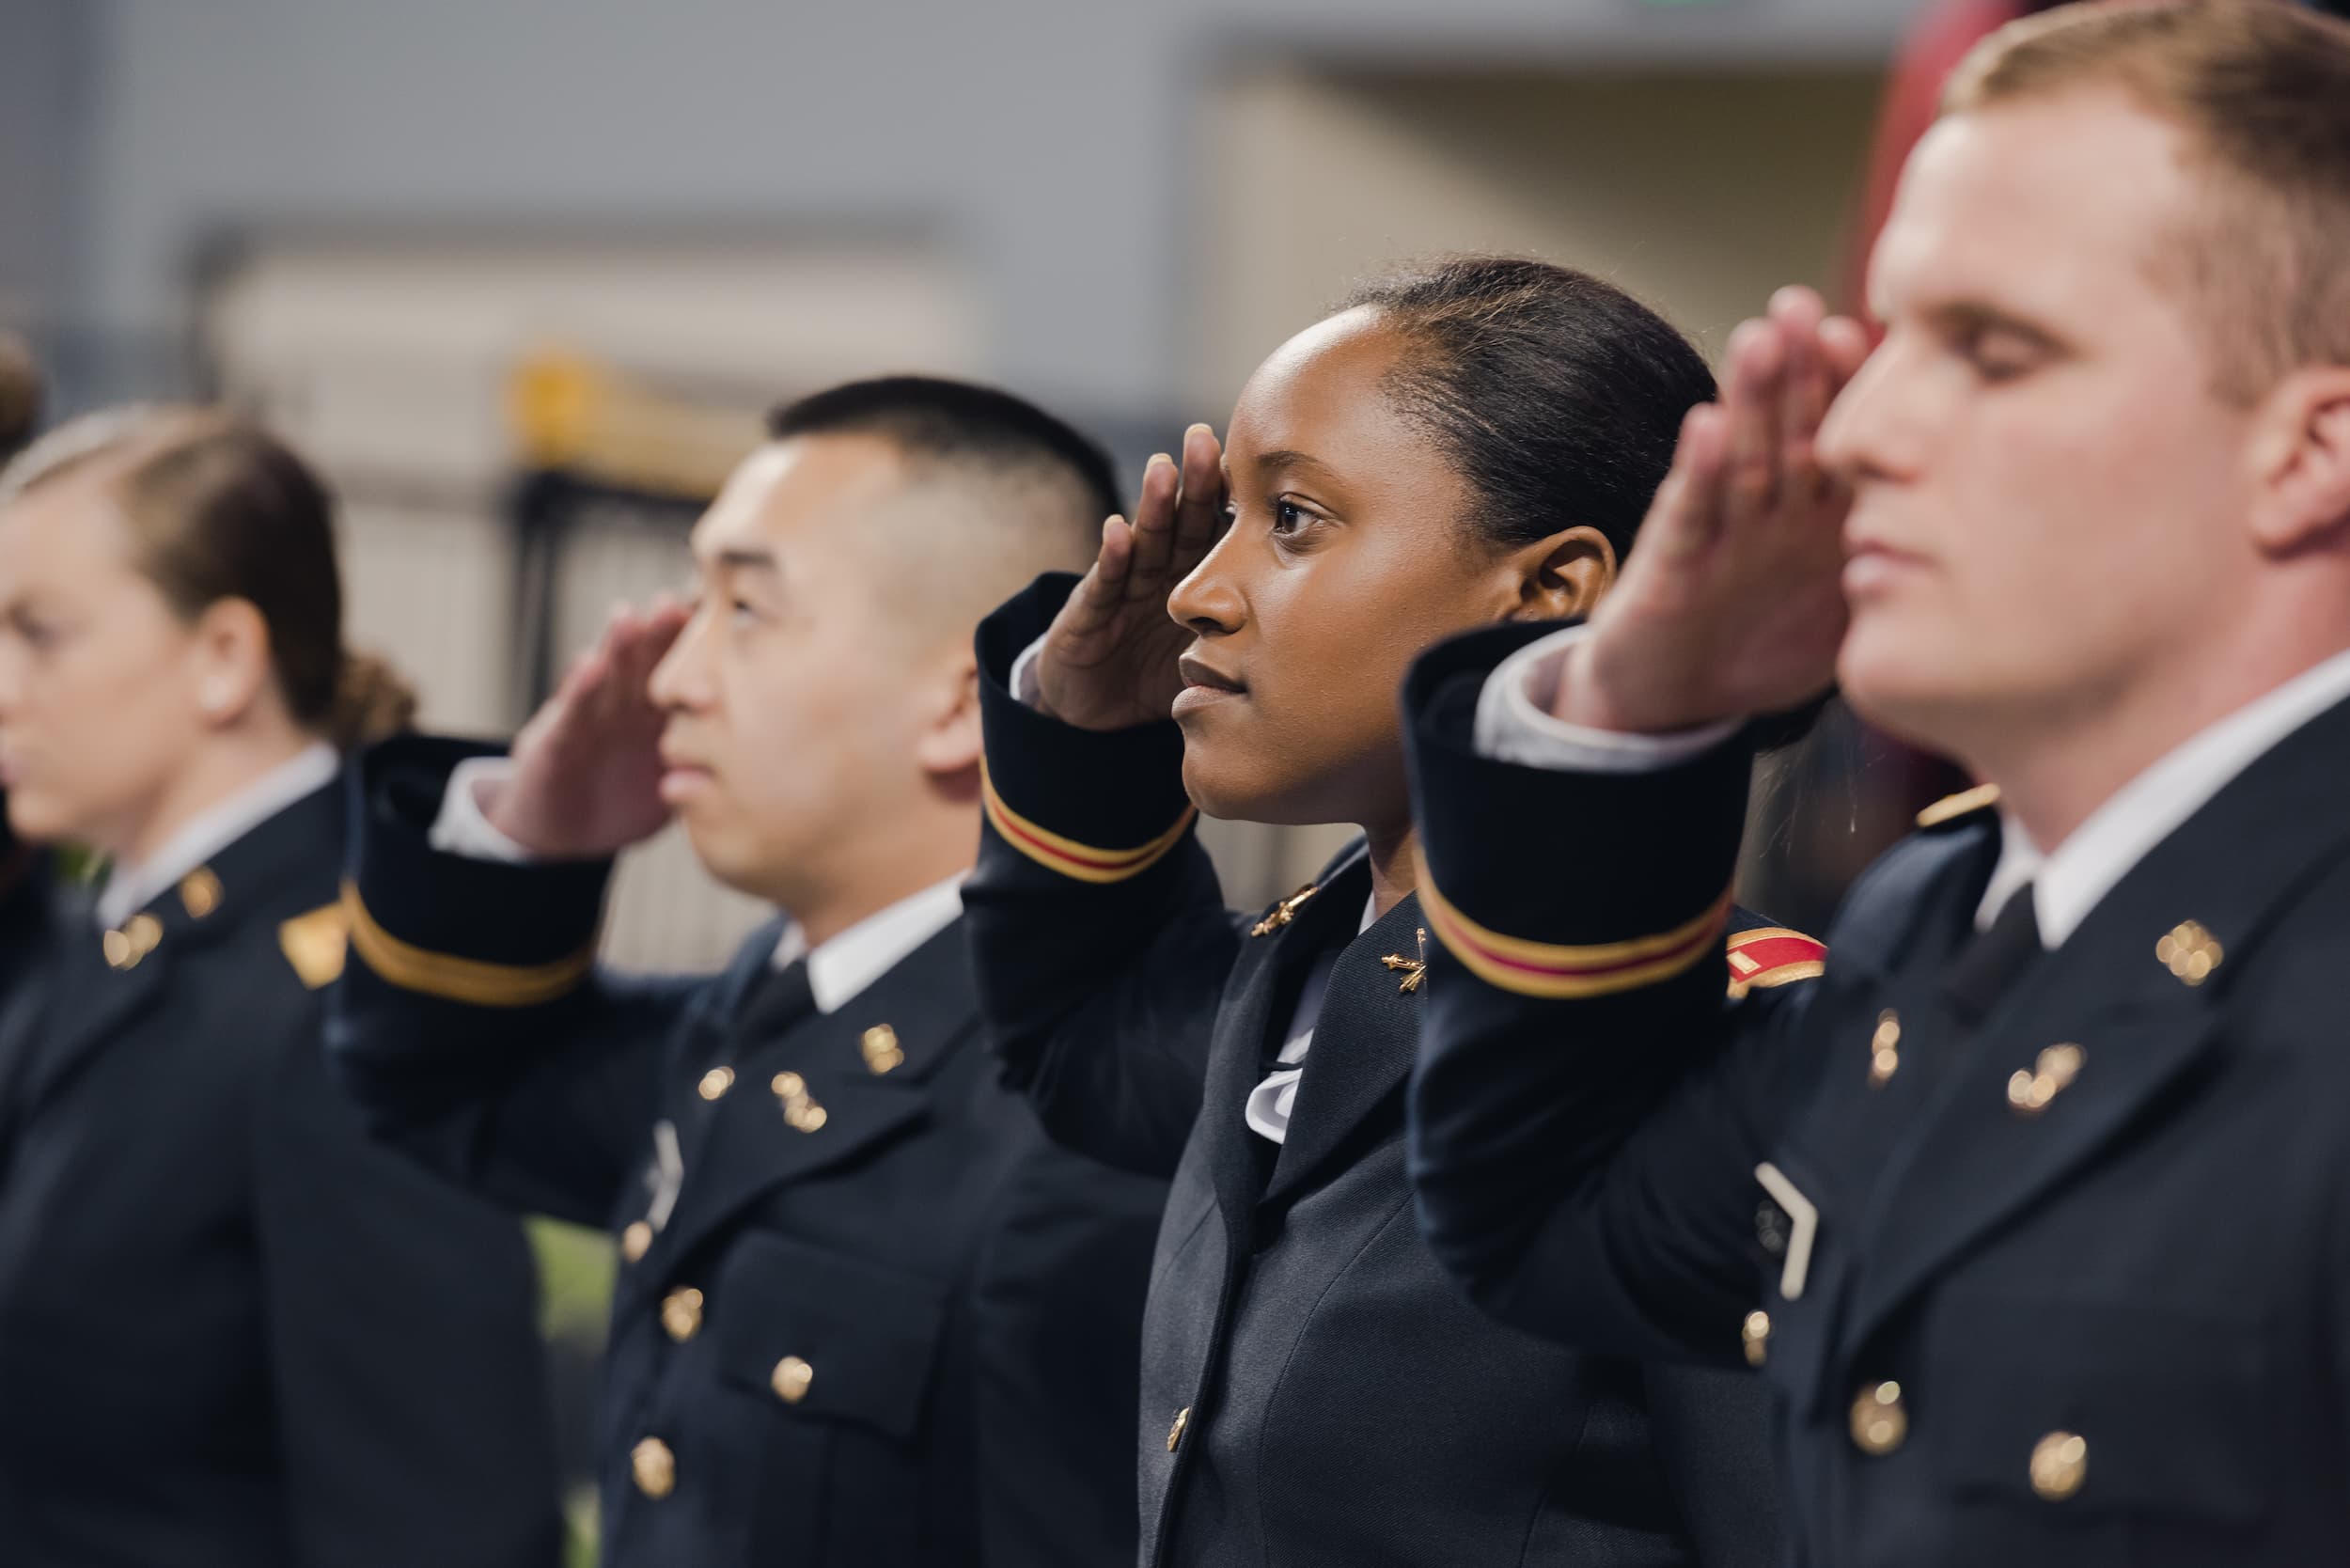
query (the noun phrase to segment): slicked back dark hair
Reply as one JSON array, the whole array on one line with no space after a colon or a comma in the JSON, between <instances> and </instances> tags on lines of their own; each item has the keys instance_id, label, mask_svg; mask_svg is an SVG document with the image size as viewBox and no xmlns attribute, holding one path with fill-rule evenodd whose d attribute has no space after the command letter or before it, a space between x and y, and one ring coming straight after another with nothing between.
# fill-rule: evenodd
<instances>
[{"instance_id":1,"label":"slicked back dark hair","mask_svg":"<svg viewBox=\"0 0 2350 1568\"><path fill-rule=\"evenodd\" d=\"M767 429L772 439L827 433L873 433L891 441L913 461L968 462L1008 469L1041 467L1061 471L1082 487L1096 523L1121 510L1111 460L1103 447L1067 423L1027 400L997 388L944 378L901 375L850 382L808 396L771 411Z\"/></svg>"},{"instance_id":2,"label":"slicked back dark hair","mask_svg":"<svg viewBox=\"0 0 2350 1568\"><path fill-rule=\"evenodd\" d=\"M1526 544L1579 525L1596 528L1622 557L1668 470L1685 412L1716 396L1715 380L1699 352L1669 322L1622 290L1586 273L1530 259L1472 254L1439 259L1373 278L1355 290L1343 306L1373 308L1411 345L1391 377L1390 390L1407 414L1423 423L1478 500L1470 526L1496 546Z\"/></svg>"}]
</instances>

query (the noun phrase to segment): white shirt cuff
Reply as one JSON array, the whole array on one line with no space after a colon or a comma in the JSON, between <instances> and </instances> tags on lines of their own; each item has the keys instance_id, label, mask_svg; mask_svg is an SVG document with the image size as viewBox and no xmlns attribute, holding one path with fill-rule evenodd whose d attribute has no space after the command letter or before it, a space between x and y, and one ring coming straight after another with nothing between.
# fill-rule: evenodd
<instances>
[{"instance_id":1,"label":"white shirt cuff","mask_svg":"<svg viewBox=\"0 0 2350 1568\"><path fill-rule=\"evenodd\" d=\"M530 864L540 858L490 823L480 806L476 786L484 783L503 783L511 777L515 767L509 757L475 757L460 762L452 772L440 810L429 833L428 841L433 851L476 860L513 864Z\"/></svg>"},{"instance_id":2,"label":"white shirt cuff","mask_svg":"<svg viewBox=\"0 0 2350 1568\"><path fill-rule=\"evenodd\" d=\"M1609 774L1658 772L1695 758L1737 734L1741 722L1734 719L1657 735L1599 729L1562 721L1549 712L1569 650L1590 631L1577 624L1524 646L1502 662L1486 680L1480 696L1473 734L1475 752L1487 759L1558 771Z\"/></svg>"},{"instance_id":3,"label":"white shirt cuff","mask_svg":"<svg viewBox=\"0 0 2350 1568\"><path fill-rule=\"evenodd\" d=\"M1011 694L1022 705L1033 709L1042 710L1041 683L1035 670L1048 634L1041 635L1029 644L1016 659L1010 673L1009 686Z\"/></svg>"}]
</instances>

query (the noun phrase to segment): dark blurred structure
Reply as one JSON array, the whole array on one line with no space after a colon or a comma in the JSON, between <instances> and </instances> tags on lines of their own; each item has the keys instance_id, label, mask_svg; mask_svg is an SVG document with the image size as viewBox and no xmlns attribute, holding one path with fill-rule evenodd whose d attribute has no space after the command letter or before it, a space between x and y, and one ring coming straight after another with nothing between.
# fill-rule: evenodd
<instances>
[{"instance_id":1,"label":"dark blurred structure","mask_svg":"<svg viewBox=\"0 0 2350 1568\"><path fill-rule=\"evenodd\" d=\"M14 335L0 331L0 462L28 442L38 427L43 401L44 384L39 367L27 344Z\"/></svg>"}]
</instances>

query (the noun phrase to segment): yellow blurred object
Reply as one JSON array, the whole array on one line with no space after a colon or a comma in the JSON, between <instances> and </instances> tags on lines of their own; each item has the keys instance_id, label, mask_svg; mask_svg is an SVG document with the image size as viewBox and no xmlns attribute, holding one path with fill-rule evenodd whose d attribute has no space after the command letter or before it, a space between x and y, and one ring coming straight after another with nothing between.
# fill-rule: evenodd
<instances>
[{"instance_id":1,"label":"yellow blurred object","mask_svg":"<svg viewBox=\"0 0 2350 1568\"><path fill-rule=\"evenodd\" d=\"M518 460L525 468L560 472L625 489L697 498L713 495L732 468L764 438L759 416L740 407L698 403L582 353L556 346L528 353L517 362L509 384L508 412Z\"/></svg>"}]
</instances>

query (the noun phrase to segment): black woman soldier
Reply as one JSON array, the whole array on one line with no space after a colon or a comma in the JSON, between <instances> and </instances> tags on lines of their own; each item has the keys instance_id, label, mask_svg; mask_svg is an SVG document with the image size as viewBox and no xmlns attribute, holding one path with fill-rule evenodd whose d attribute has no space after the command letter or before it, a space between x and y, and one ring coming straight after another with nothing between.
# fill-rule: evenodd
<instances>
[{"instance_id":1,"label":"black woman soldier","mask_svg":"<svg viewBox=\"0 0 2350 1568\"><path fill-rule=\"evenodd\" d=\"M460 1180L509 1204L618 1231L623 1262L613 1309L600 1436L604 1560L617 1565L823 1564L830 1568L1094 1568L1132 1554L1135 1482L1125 1463L1150 1236L1165 1190L1056 1149L983 1049L958 890L978 841L980 746L970 634L982 610L1038 571L1082 557L1110 485L1107 458L1062 422L1009 394L954 382L895 377L837 387L785 408L694 530L697 604L620 611L503 759L484 747L419 738L384 745L361 762L352 964L337 997L332 1044L348 1081L379 1119ZM596 966L596 939L612 856L676 814L711 874L781 911L719 976L650 981Z\"/></svg>"},{"instance_id":2,"label":"black woman soldier","mask_svg":"<svg viewBox=\"0 0 2350 1568\"><path fill-rule=\"evenodd\" d=\"M2343 1052L2338 980L2350 930L2350 28L2282 6L2173 1L2056 10L1992 36L1953 76L1943 117L1911 158L1870 277L1887 336L1821 421L1829 392L1859 362L1858 330L1794 292L1734 339L1726 402L1693 418L1627 577L1579 637L1527 654L1475 641L1433 653L1409 688L1437 957L1415 1105L1415 1168L1428 1237L1473 1294L1501 1317L1581 1344L1762 1363L1778 1392L1795 1553L1818 1564L2317 1564L2350 1557L2350 1057ZM1819 983L1724 1002L1689 953L1711 940L1739 834L1747 764L1739 720L1816 691L1832 672L1863 714L1967 766L1985 787L1934 812L1850 894ZM1528 820L1615 822L1621 837L1595 855L1509 829Z\"/></svg>"},{"instance_id":3,"label":"black woman soldier","mask_svg":"<svg viewBox=\"0 0 2350 1568\"><path fill-rule=\"evenodd\" d=\"M1422 949L1396 684L1415 651L1468 625L1579 614L1607 590L1688 408L1713 391L1703 361L1669 325L1603 282L1537 262L1466 257L1385 279L1273 353L1243 390L1223 451L1205 426L1148 467L1134 524L1112 518L1089 577L1042 581L981 627L990 827L968 899L984 1004L1000 1051L1057 1137L1114 1165L1172 1179L1145 1326L1140 1466L1146 1564L1766 1564L1778 1556L1762 1405L1749 1379L1566 1353L1473 1313L1416 1233L1403 1170L1402 1086L1416 1048ZM1196 810L1277 823L1353 822L1367 835L1311 886L1260 917L1229 913L1193 826Z\"/></svg>"},{"instance_id":4,"label":"black woman soldier","mask_svg":"<svg viewBox=\"0 0 2350 1568\"><path fill-rule=\"evenodd\" d=\"M165 1562L189 1568L552 1568L559 1544L556 1480L530 1256L509 1217L445 1188L373 1140L324 1072L321 996L344 953L336 886L345 831L339 750L405 721L406 694L380 665L345 651L328 496L302 463L268 435L222 414L164 408L95 416L50 433L0 475L0 778L13 828L27 840L72 839L108 857L102 887L26 915L40 932L0 1011L0 1558L31 1568Z\"/></svg>"}]
</instances>

